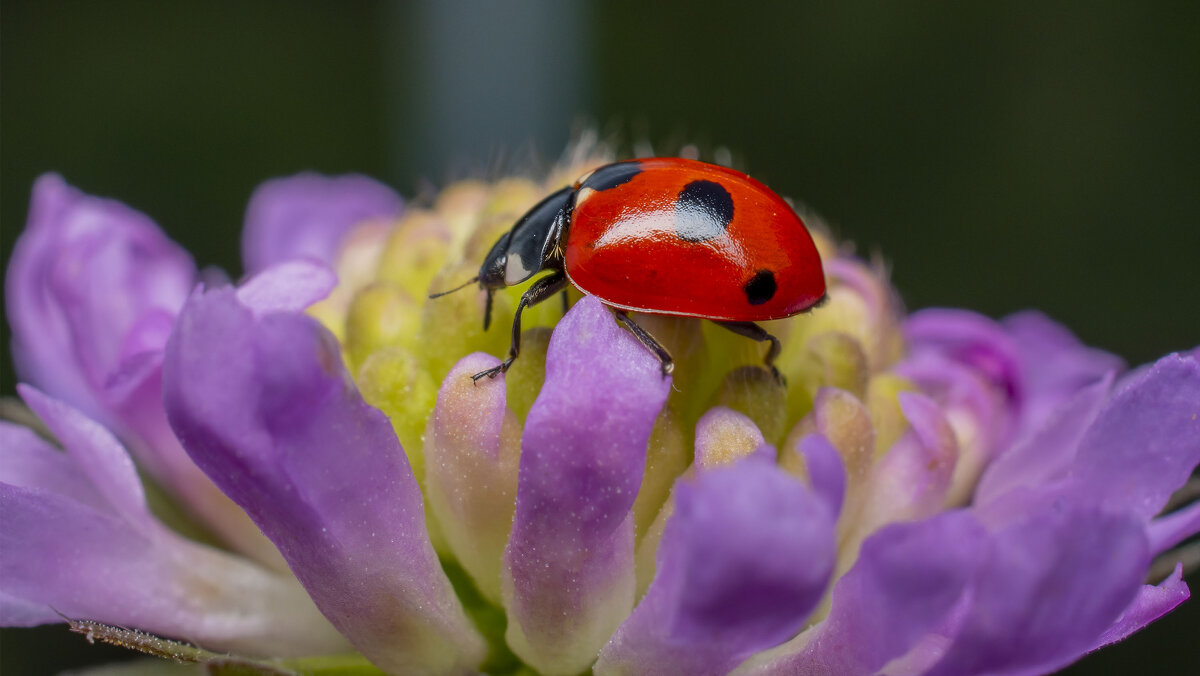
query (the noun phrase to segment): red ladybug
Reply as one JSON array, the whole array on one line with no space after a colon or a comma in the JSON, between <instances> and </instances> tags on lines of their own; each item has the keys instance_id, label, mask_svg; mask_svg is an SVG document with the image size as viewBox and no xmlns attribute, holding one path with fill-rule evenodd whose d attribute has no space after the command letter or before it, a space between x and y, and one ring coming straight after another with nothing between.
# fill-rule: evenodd
<instances>
[{"instance_id":1,"label":"red ladybug","mask_svg":"<svg viewBox=\"0 0 1200 676\"><path fill-rule=\"evenodd\" d=\"M789 317L812 307L824 298L826 287L819 254L803 222L782 198L751 177L727 168L682 158L648 158L604 165L539 202L493 245L474 280L488 292L483 326L489 326L494 290L521 283L545 269L552 272L534 283L521 298L515 313L510 354L500 365L474 375L475 380L505 372L519 354L522 311L558 293L569 284L613 307L617 318L660 359L664 376L674 367L670 353L627 315L628 311L704 318L754 340L771 342L764 364L778 377L773 363L780 350L780 341L753 322Z\"/></svg>"}]
</instances>

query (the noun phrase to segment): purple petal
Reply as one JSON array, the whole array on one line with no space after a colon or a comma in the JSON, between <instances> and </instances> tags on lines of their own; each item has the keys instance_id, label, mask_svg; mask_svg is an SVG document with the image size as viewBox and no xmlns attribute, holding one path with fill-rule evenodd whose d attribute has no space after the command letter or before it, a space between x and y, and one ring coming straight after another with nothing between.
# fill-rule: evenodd
<instances>
[{"instance_id":1,"label":"purple petal","mask_svg":"<svg viewBox=\"0 0 1200 676\"><path fill-rule=\"evenodd\" d=\"M1182 564L1177 564L1171 576L1158 585L1144 585L1131 605L1122 613L1121 617L1104 632L1094 647L1098 648L1117 642L1142 629L1174 609L1190 597L1190 591L1187 585L1182 579Z\"/></svg>"},{"instance_id":2,"label":"purple petal","mask_svg":"<svg viewBox=\"0 0 1200 676\"><path fill-rule=\"evenodd\" d=\"M777 459L774 447L765 443L763 435L754 421L742 413L723 406L715 406L703 414L697 422L694 442L692 471L697 472L732 464L748 457L756 457L773 462ZM667 498L644 534L637 542L636 564L638 576L637 596L643 596L654 575L656 552L662 537L667 519L673 509L673 501L668 493Z\"/></svg>"},{"instance_id":3,"label":"purple petal","mask_svg":"<svg viewBox=\"0 0 1200 676\"><path fill-rule=\"evenodd\" d=\"M249 520L204 477L178 445L164 418L159 382L161 355L175 317L190 293L197 273L189 255L166 237L148 217L119 203L85 195L65 184L58 175L47 174L35 184L28 225L17 244L6 280L9 319L14 331L14 349L21 379L77 408L126 439L139 463L184 502L186 507L230 543L264 561L278 560L278 556Z\"/></svg>"},{"instance_id":4,"label":"purple petal","mask_svg":"<svg viewBox=\"0 0 1200 676\"><path fill-rule=\"evenodd\" d=\"M0 620L12 624L32 625L62 620L51 608L68 616L136 627L197 641L218 649L234 648L257 654L296 655L345 650L345 642L319 613L293 578L269 572L228 554L187 541L162 526L149 512L131 459L111 434L76 410L23 385L21 394L65 447L65 454L30 435L4 434L17 444L6 448L0 531ZM51 481L40 472L56 466L61 476ZM15 486L9 479L27 482Z\"/></svg>"},{"instance_id":5,"label":"purple petal","mask_svg":"<svg viewBox=\"0 0 1200 676\"><path fill-rule=\"evenodd\" d=\"M224 553L171 536L150 538L115 515L103 513L65 496L0 484L0 513L5 514L0 533L0 624L26 626L62 621L55 611L69 617L135 627L151 632L195 642L209 648L275 656L294 656L342 651L346 645L319 614L293 580L270 573Z\"/></svg>"},{"instance_id":6,"label":"purple petal","mask_svg":"<svg viewBox=\"0 0 1200 676\"><path fill-rule=\"evenodd\" d=\"M11 596L0 588L0 626L9 627L30 627L59 622L61 618L52 608L46 605L27 601ZM0 485L0 491L4 487Z\"/></svg>"},{"instance_id":7,"label":"purple petal","mask_svg":"<svg viewBox=\"0 0 1200 676\"><path fill-rule=\"evenodd\" d=\"M868 311L868 317L873 319L888 318L893 315L897 300L892 294L892 287L883 280L877 272L860 260L839 256L826 261L825 273L840 284L848 286L863 300Z\"/></svg>"},{"instance_id":8,"label":"purple petal","mask_svg":"<svg viewBox=\"0 0 1200 676\"><path fill-rule=\"evenodd\" d=\"M237 291L237 300L260 316L272 312L299 312L328 295L337 284L337 277L326 265L307 260L295 260L274 265L260 272L241 285Z\"/></svg>"},{"instance_id":9,"label":"purple petal","mask_svg":"<svg viewBox=\"0 0 1200 676\"><path fill-rule=\"evenodd\" d=\"M1200 500L1169 514L1158 518L1150 522L1147 531L1152 554L1157 555L1193 536L1200 533Z\"/></svg>"},{"instance_id":10,"label":"purple petal","mask_svg":"<svg viewBox=\"0 0 1200 676\"><path fill-rule=\"evenodd\" d=\"M1200 461L1200 361L1170 354L1122 386L1081 440L1073 474L1074 491L1080 499L1095 502L1109 510L1129 510L1146 521L1158 513L1175 490L1182 486Z\"/></svg>"},{"instance_id":11,"label":"purple petal","mask_svg":"<svg viewBox=\"0 0 1200 676\"><path fill-rule=\"evenodd\" d=\"M428 503L456 559L471 576L480 592L496 604L500 602L501 561L511 527L516 497L520 450L521 426L515 415L507 407L504 375L475 383L471 375L499 365L499 360L490 355L475 353L461 359L443 381L434 410L426 428L424 450L426 461L425 487Z\"/></svg>"},{"instance_id":12,"label":"purple petal","mask_svg":"<svg viewBox=\"0 0 1200 676\"><path fill-rule=\"evenodd\" d=\"M185 302L196 274L194 263L185 251L169 240L148 217L119 203L82 194L53 174L46 174L35 183L26 230L17 241L7 273L5 285L9 321L13 331L13 352L20 378L106 422L113 421L114 395L105 388L126 357L149 350L162 348L166 337L163 327Z\"/></svg>"},{"instance_id":13,"label":"purple petal","mask_svg":"<svg viewBox=\"0 0 1200 676\"><path fill-rule=\"evenodd\" d=\"M1026 311L1009 316L1002 320L1003 327L1016 345L1020 360L1021 377L1026 386L1025 425L1037 426L1065 400L1081 388L1090 385L1109 373L1124 370L1124 362L1114 355L1084 345L1067 329L1039 312Z\"/></svg>"},{"instance_id":14,"label":"purple petal","mask_svg":"<svg viewBox=\"0 0 1200 676\"><path fill-rule=\"evenodd\" d=\"M953 431L934 402L920 394L901 392L899 396L900 407L910 424L910 430L899 439L873 469L863 508L858 515L857 532L864 535L887 523L929 516L943 506L954 470L957 452L957 444Z\"/></svg>"},{"instance_id":15,"label":"purple petal","mask_svg":"<svg viewBox=\"0 0 1200 676\"><path fill-rule=\"evenodd\" d=\"M1057 411L1045 417L1042 425L993 461L982 476L976 490L974 505L984 507L1011 491L1041 485L1066 476L1075 457L1079 442L1108 399L1112 378L1108 377L1082 389Z\"/></svg>"},{"instance_id":16,"label":"purple petal","mask_svg":"<svg viewBox=\"0 0 1200 676\"><path fill-rule=\"evenodd\" d=\"M1097 640L1135 598L1150 559L1140 522L1128 516L1093 511L1044 511L1007 527L993 535L993 544L973 586L970 608L941 660L928 672L927 676L958 674L1046 674L1075 660L1093 647Z\"/></svg>"},{"instance_id":17,"label":"purple petal","mask_svg":"<svg viewBox=\"0 0 1200 676\"><path fill-rule=\"evenodd\" d=\"M366 176L348 175L329 177L314 173L302 173L295 176L268 181L257 188L248 204L242 240L244 266L247 273L255 273L277 263L306 258L332 265L342 239L356 226L367 221L397 218L402 210L402 201L390 188Z\"/></svg>"},{"instance_id":18,"label":"purple petal","mask_svg":"<svg viewBox=\"0 0 1200 676\"><path fill-rule=\"evenodd\" d=\"M906 322L905 333L910 342L910 354L897 369L898 373L916 383L923 392L939 402L954 425L960 442L959 455L946 504L957 506L968 503L980 475L991 459L1020 432L1026 387L1021 375L1020 353L1016 345L996 322L975 313L959 310L933 309L919 312Z\"/></svg>"},{"instance_id":19,"label":"purple petal","mask_svg":"<svg viewBox=\"0 0 1200 676\"><path fill-rule=\"evenodd\" d=\"M863 502L863 493L867 488L868 479L875 462L876 431L866 406L851 393L832 387L823 387L818 390L809 419L814 425L808 425L804 420L790 433L788 443L794 443L799 437L811 432L818 433L830 442L839 455L845 476L846 485L843 509L854 511ZM785 468L800 457L785 452L781 456L781 462ZM847 527L849 519L839 522L840 527ZM803 468L803 473L807 474L808 470Z\"/></svg>"},{"instance_id":20,"label":"purple petal","mask_svg":"<svg viewBox=\"0 0 1200 676\"><path fill-rule=\"evenodd\" d=\"M980 564L988 555L987 535L978 522L965 512L947 512L923 521L887 526L865 541L857 563L835 584L829 616L795 641L759 657L737 673L742 674L837 674L846 676L877 673L886 663L907 653L923 637L942 623L958 604Z\"/></svg>"},{"instance_id":21,"label":"purple petal","mask_svg":"<svg viewBox=\"0 0 1200 676\"><path fill-rule=\"evenodd\" d=\"M825 504L828 510L835 520L841 511L845 495L847 478L845 470L840 454L824 436L819 434L810 434L800 439L796 444L793 451L803 456L810 484L814 492Z\"/></svg>"},{"instance_id":22,"label":"purple petal","mask_svg":"<svg viewBox=\"0 0 1200 676\"><path fill-rule=\"evenodd\" d=\"M946 416L953 423L959 443L957 460L947 501L952 505L957 506L968 502L981 474L994 455L1007 446L1011 435L1016 429L1017 415L1005 393L977 369L942 355L925 351L898 365L894 372L917 385L920 391L935 400Z\"/></svg>"},{"instance_id":23,"label":"purple petal","mask_svg":"<svg viewBox=\"0 0 1200 676\"><path fill-rule=\"evenodd\" d=\"M658 550L657 574L644 598L603 649L595 673L642 673L719 676L727 673L751 653L777 644L794 635L823 595L834 561L833 522L822 501L805 491L802 485L770 463L751 458L733 465L700 473L694 481L680 481L674 490L675 507Z\"/></svg>"},{"instance_id":24,"label":"purple petal","mask_svg":"<svg viewBox=\"0 0 1200 676\"><path fill-rule=\"evenodd\" d=\"M657 359L627 332L619 328L608 310L592 297L584 297L557 326L548 348L545 384L528 415L522 441L516 514L504 561L504 591L508 620L507 643L529 664L543 673L576 673L589 667L598 650L633 607L634 577L632 508L641 480L649 434L669 392L672 380L662 377Z\"/></svg>"},{"instance_id":25,"label":"purple petal","mask_svg":"<svg viewBox=\"0 0 1200 676\"><path fill-rule=\"evenodd\" d=\"M946 409L959 409L968 414L976 429L972 434L981 438L985 450L991 450L1005 442L1014 422L1011 404L994 383L977 370L958 361L928 351L898 364L895 370L897 374L911 381L919 387L920 391L936 400Z\"/></svg>"},{"instance_id":26,"label":"purple petal","mask_svg":"<svg viewBox=\"0 0 1200 676\"><path fill-rule=\"evenodd\" d=\"M905 334L910 342L910 353L916 355L926 351L932 351L960 362L980 372L1013 401L1020 402L1023 393L1020 356L1016 345L994 321L969 311L946 309L926 309L909 316L904 328Z\"/></svg>"},{"instance_id":27,"label":"purple petal","mask_svg":"<svg viewBox=\"0 0 1200 676\"><path fill-rule=\"evenodd\" d=\"M0 579L5 595L22 601L26 606L36 604L76 617L118 616L127 621L134 616L144 625L145 597L141 590L130 586L168 584L175 576L156 567L162 561L153 557L131 556L150 550L150 542L111 513L103 513L61 495L0 483L0 509L5 517L0 533ZM60 621L52 612L28 618L35 624ZM2 621L6 626L15 622L17 613L5 606ZM71 571L90 571L86 577ZM103 584L96 584L95 579L105 580Z\"/></svg>"},{"instance_id":28,"label":"purple petal","mask_svg":"<svg viewBox=\"0 0 1200 676\"><path fill-rule=\"evenodd\" d=\"M100 510L110 509L108 503L97 491L85 475L77 469L70 457L52 446L27 428L0 421L0 482L19 487L72 496L78 501Z\"/></svg>"},{"instance_id":29,"label":"purple petal","mask_svg":"<svg viewBox=\"0 0 1200 676\"><path fill-rule=\"evenodd\" d=\"M188 456L168 423L163 405L161 372L163 355L161 350L145 356L147 372L134 389L130 389L117 412L124 428L129 450L141 467L145 469L175 496L193 514L234 549L275 570L285 571L286 565L275 546L266 538L245 512L225 495Z\"/></svg>"},{"instance_id":30,"label":"purple petal","mask_svg":"<svg viewBox=\"0 0 1200 676\"><path fill-rule=\"evenodd\" d=\"M18 386L19 393L29 407L45 424L66 450L74 464L103 496L109 507L122 519L149 536L156 534L160 525L150 516L141 482L134 464L120 443L103 427L62 403L48 397L30 386Z\"/></svg>"},{"instance_id":31,"label":"purple petal","mask_svg":"<svg viewBox=\"0 0 1200 676\"><path fill-rule=\"evenodd\" d=\"M302 315L274 314L258 317L239 303L232 288L194 296L181 316L168 347L164 371L164 397L170 421L193 459L235 501L244 508L280 550L321 611L372 661L389 672L443 671L473 667L482 657L482 643L466 617L439 565L425 530L422 496L387 417L364 402L345 372L335 340L312 319Z\"/></svg>"}]
</instances>

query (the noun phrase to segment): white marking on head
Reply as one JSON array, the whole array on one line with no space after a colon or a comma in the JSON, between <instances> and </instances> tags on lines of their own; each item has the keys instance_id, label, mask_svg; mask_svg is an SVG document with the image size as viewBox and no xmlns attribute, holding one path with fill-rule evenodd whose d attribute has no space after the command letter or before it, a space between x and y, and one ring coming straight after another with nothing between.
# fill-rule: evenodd
<instances>
[{"instance_id":1,"label":"white marking on head","mask_svg":"<svg viewBox=\"0 0 1200 676\"><path fill-rule=\"evenodd\" d=\"M593 188L584 187L577 191L574 204L577 209L581 205L596 192Z\"/></svg>"},{"instance_id":2,"label":"white marking on head","mask_svg":"<svg viewBox=\"0 0 1200 676\"><path fill-rule=\"evenodd\" d=\"M528 268L518 252L509 252L505 269L505 284L511 286L520 283L536 272Z\"/></svg>"}]
</instances>

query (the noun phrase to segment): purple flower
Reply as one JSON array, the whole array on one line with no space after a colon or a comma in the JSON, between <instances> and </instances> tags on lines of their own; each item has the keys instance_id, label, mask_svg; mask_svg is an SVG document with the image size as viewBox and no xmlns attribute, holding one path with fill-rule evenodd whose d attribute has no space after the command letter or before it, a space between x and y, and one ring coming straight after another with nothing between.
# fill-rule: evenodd
<instances>
[{"instance_id":1,"label":"purple flower","mask_svg":"<svg viewBox=\"0 0 1200 676\"><path fill-rule=\"evenodd\" d=\"M385 227L398 217L402 209L402 201L390 188L367 177L358 175L328 177L313 173L305 173L291 177L265 182L255 191L247 208L242 243L244 265L247 273L257 273L277 263L304 258L309 258L329 265L333 264L346 237L354 229L373 222Z\"/></svg>"},{"instance_id":2,"label":"purple flower","mask_svg":"<svg viewBox=\"0 0 1200 676\"><path fill-rule=\"evenodd\" d=\"M1200 463L1200 365L1196 353L1173 355L1126 374L1117 358L1081 345L1067 330L1035 312L994 321L963 310L927 310L905 318L882 272L844 254L816 227L830 287L826 306L770 327L783 341L783 388L761 368L752 343L689 319L642 317L677 358L674 378L662 378L657 361L594 298L577 298L564 318L556 302L526 312L522 356L506 375L475 383L467 376L495 365L507 346L506 331L481 331L482 296L466 291L429 301L426 296L470 277L493 240L552 186L516 180L451 185L428 209L409 209L397 222L399 199L373 181L305 176L269 183L252 199L245 238L247 267L258 274L236 287L191 288L195 270L148 220L124 208L79 195L54 178L39 183L29 229L10 267L8 289L24 379L22 395L67 454L16 426L0 426L6 449L0 479L0 618L24 626L68 618L128 626L240 655L279 657L270 668L305 670L311 657L355 649L341 664L401 674L513 673L523 665L542 674L1025 674L1051 672L1150 623L1188 598L1181 571L1146 585L1150 563L1200 531L1200 506L1167 502ZM215 487L236 515L205 521L223 535L235 524L270 544L280 570L186 540L150 516L130 460L106 425L151 469L167 454ZM171 258L141 279L119 261L107 268L51 214L97 207L111 219L105 246ZM76 259L95 266L109 293L88 299L68 282ZM135 373L152 398L124 399L113 373ZM520 288L496 294L494 322L510 322ZM150 341L131 328L156 312L166 324ZM139 344L140 362L105 344ZM109 572L101 579L63 574L81 567ZM158 285L173 291L171 304L156 304ZM253 557L256 551L227 536L228 545Z\"/></svg>"},{"instance_id":3,"label":"purple flower","mask_svg":"<svg viewBox=\"0 0 1200 676\"><path fill-rule=\"evenodd\" d=\"M188 540L170 530L152 515L131 459L111 433L77 410L26 385L20 394L67 452L63 453L24 428L0 422L5 459L0 466L0 508L5 518L0 533L0 621L9 626L27 626L60 621L62 616L119 624L134 622L143 630L187 638L205 646L248 653L291 657L345 649L345 640L333 629L290 575L269 570L234 555Z\"/></svg>"},{"instance_id":4,"label":"purple flower","mask_svg":"<svg viewBox=\"0 0 1200 676\"><path fill-rule=\"evenodd\" d=\"M34 187L27 228L16 244L5 284L9 321L13 331L13 355L20 378L86 413L123 437L141 466L182 500L191 513L243 552L269 564L278 558L273 548L241 513L189 459L167 424L161 405L161 354L176 317L196 281L197 271L190 256L162 233L148 217L117 202L84 195L52 173L39 178Z\"/></svg>"},{"instance_id":5,"label":"purple flower","mask_svg":"<svg viewBox=\"0 0 1200 676\"><path fill-rule=\"evenodd\" d=\"M123 409L137 406L138 389L153 367L150 357L164 346L174 320L196 281L196 268L189 254L168 239L148 217L119 203L83 195L52 173L39 178L34 187L27 228L16 244L5 284L15 363L21 380L55 392L93 417L115 427Z\"/></svg>"},{"instance_id":6,"label":"purple flower","mask_svg":"<svg viewBox=\"0 0 1200 676\"><path fill-rule=\"evenodd\" d=\"M198 277L192 259L143 215L118 203L83 195L52 174L36 182L27 230L18 241L6 280L9 317L14 335L14 357L21 378L54 398L29 387L21 393L69 453L65 456L25 430L5 424L3 431L4 537L0 610L6 624L25 626L62 620L58 613L189 638L216 649L235 649L244 654L294 656L347 649L348 643L322 618L273 545L244 513L191 460L168 425L162 402L161 366L167 339ZM337 279L320 264L293 260L247 281L237 293L249 302L281 311L298 311L329 293ZM128 455L111 433L121 436L141 466L229 546L258 563L191 542L170 531L149 514L142 488Z\"/></svg>"}]
</instances>

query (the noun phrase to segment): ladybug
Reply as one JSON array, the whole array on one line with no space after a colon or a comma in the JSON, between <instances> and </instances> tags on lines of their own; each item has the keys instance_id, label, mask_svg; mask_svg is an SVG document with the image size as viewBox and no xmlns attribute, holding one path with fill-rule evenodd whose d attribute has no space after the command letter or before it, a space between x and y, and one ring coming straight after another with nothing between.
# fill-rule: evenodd
<instances>
[{"instance_id":1,"label":"ladybug","mask_svg":"<svg viewBox=\"0 0 1200 676\"><path fill-rule=\"evenodd\" d=\"M670 352L628 316L629 311L709 319L734 333L771 344L763 362L780 379L773 364L780 351L780 341L754 322L788 317L814 307L825 298L826 286L820 257L807 228L787 202L761 183L733 169L681 158L647 158L609 164L596 169L539 202L493 245L476 276L458 289L477 282L487 293L483 328L489 327L494 290L522 283L542 271L552 273L537 280L521 297L513 320L511 349L505 362L472 376L477 381L506 371L519 354L522 311L557 294L570 284L613 308L617 318L660 360L664 377L674 369Z\"/></svg>"}]
</instances>

